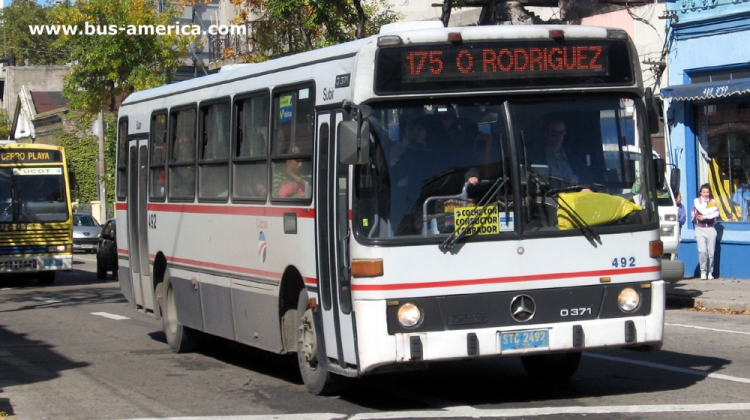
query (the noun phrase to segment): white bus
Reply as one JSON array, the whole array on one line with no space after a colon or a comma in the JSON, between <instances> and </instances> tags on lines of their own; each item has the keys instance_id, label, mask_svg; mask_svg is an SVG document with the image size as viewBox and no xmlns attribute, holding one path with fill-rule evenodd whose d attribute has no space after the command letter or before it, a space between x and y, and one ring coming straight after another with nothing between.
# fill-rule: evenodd
<instances>
[{"instance_id":1,"label":"white bus","mask_svg":"<svg viewBox=\"0 0 750 420\"><path fill-rule=\"evenodd\" d=\"M680 230L678 222L678 212L674 194L674 182L679 182L679 168L668 168L664 175L666 181L657 188L657 206L660 224L660 237L663 244L662 267L662 277L666 282L675 283L683 279L684 275L684 262L677 259L677 252L680 240ZM633 196L633 201L640 203L640 186L637 182L641 159L641 150L634 146L627 146L624 150L626 159L630 160L630 165L620 165L622 153L620 146L613 144L604 144L605 159L608 169L624 170L623 179L632 178L634 182L630 192ZM653 152L654 159L661 159L657 152ZM668 183L669 178L672 182Z\"/></svg>"},{"instance_id":2,"label":"white bus","mask_svg":"<svg viewBox=\"0 0 750 420\"><path fill-rule=\"evenodd\" d=\"M312 394L334 393L341 378L426 366L433 361L519 356L530 375L561 380L575 374L583 350L629 347L660 348L663 335L665 285L661 278L659 224L655 192L664 170L650 155L641 156L642 198L639 206L627 196L633 180L606 168L603 151L602 121L635 130L621 130L621 165L628 164L627 143L651 150L649 131L653 110L644 99L637 52L627 34L622 30L577 26L490 26L453 28L385 29L373 37L132 94L122 103L118 123L117 196L119 279L123 293L137 311L160 319L173 352L193 351L207 334L218 336L277 353L296 353L304 383ZM552 117L565 119L567 156L581 163L574 178L557 177L539 157L543 123Z\"/></svg>"}]
</instances>

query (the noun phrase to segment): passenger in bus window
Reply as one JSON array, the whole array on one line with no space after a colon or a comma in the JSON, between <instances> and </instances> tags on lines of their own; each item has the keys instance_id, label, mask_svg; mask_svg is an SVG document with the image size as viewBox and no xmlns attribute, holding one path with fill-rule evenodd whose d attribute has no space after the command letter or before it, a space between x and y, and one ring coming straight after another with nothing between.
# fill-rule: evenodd
<instances>
[{"instance_id":1,"label":"passenger in bus window","mask_svg":"<svg viewBox=\"0 0 750 420\"><path fill-rule=\"evenodd\" d=\"M297 158L286 159L285 164L278 170L274 171L274 197L281 198L308 198L310 193L311 167L308 162ZM295 146L289 154L295 154L299 153L299 149Z\"/></svg>"},{"instance_id":2,"label":"passenger in bus window","mask_svg":"<svg viewBox=\"0 0 750 420\"><path fill-rule=\"evenodd\" d=\"M194 153L193 147L193 143L189 136L185 135L181 135L176 138L174 145L173 156L173 162L185 162L192 161Z\"/></svg>"}]
</instances>

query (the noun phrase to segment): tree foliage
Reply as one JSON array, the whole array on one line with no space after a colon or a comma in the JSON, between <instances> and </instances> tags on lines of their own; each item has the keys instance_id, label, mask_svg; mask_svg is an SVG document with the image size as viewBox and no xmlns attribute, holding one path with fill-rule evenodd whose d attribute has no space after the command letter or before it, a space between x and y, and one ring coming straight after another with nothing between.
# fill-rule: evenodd
<instances>
[{"instance_id":1,"label":"tree foliage","mask_svg":"<svg viewBox=\"0 0 750 420\"><path fill-rule=\"evenodd\" d=\"M252 23L256 25L254 33L255 49L251 54L250 61L260 61L270 58L307 51L364 37L377 32L381 25L399 20L400 16L391 10L386 0L375 0L365 4L358 0L232 0L239 12L235 22L239 24Z\"/></svg>"},{"instance_id":2,"label":"tree foliage","mask_svg":"<svg viewBox=\"0 0 750 420\"><path fill-rule=\"evenodd\" d=\"M4 108L0 108L0 140L8 139L10 134L10 122L7 113Z\"/></svg>"},{"instance_id":3,"label":"tree foliage","mask_svg":"<svg viewBox=\"0 0 750 420\"><path fill-rule=\"evenodd\" d=\"M98 34L87 36L60 35L55 45L70 49L69 61L73 63L70 74L64 81L63 95L68 98L72 109L81 109L92 115L104 109L114 110L117 98L135 91L166 84L170 76L182 63L194 35L181 35L174 32L160 35L155 32L148 34L142 32L146 29L174 27L178 13L174 8L157 13L151 0L78 0L73 4L68 3L53 7L52 17L55 24L76 26L81 33L86 31L86 27L95 28ZM110 28L125 28L125 31L111 31Z\"/></svg>"},{"instance_id":4,"label":"tree foliage","mask_svg":"<svg viewBox=\"0 0 750 420\"><path fill-rule=\"evenodd\" d=\"M71 125L59 136L57 144L65 148L69 167L75 174L78 188L78 202L87 203L98 198L98 188L95 170L95 163L98 159L98 137L92 134L89 129L95 121L95 116L82 113L71 114ZM105 178L106 202L110 203L114 202L114 184L116 140L116 116L112 114L105 114L106 131L105 136L105 160L108 164Z\"/></svg>"},{"instance_id":5,"label":"tree foliage","mask_svg":"<svg viewBox=\"0 0 750 420\"><path fill-rule=\"evenodd\" d=\"M15 57L16 65L20 66L29 65L54 65L65 64L67 57L65 49L54 48L52 44L58 39L57 35L39 34L31 34L29 26L34 25L48 25L51 21L51 8L43 7L32 0L13 0L12 5L0 10L2 17L3 33L4 37L2 55Z\"/></svg>"}]
</instances>

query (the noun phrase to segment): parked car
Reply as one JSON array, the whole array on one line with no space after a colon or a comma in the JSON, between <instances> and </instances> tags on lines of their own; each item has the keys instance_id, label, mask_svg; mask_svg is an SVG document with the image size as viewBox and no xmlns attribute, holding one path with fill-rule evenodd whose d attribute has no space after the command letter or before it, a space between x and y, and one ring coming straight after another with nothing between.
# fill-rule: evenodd
<instances>
[{"instance_id":1,"label":"parked car","mask_svg":"<svg viewBox=\"0 0 750 420\"><path fill-rule=\"evenodd\" d=\"M111 271L113 278L117 278L118 272L117 246L116 239L116 223L115 219L109 219L103 227L99 236L99 243L96 257L97 263L97 278L101 280L105 279L108 271Z\"/></svg>"},{"instance_id":2,"label":"parked car","mask_svg":"<svg viewBox=\"0 0 750 420\"><path fill-rule=\"evenodd\" d=\"M74 220L73 233L73 251L95 252L98 247L98 237L101 230L101 226L94 217L86 213L74 213L73 216Z\"/></svg>"}]
</instances>

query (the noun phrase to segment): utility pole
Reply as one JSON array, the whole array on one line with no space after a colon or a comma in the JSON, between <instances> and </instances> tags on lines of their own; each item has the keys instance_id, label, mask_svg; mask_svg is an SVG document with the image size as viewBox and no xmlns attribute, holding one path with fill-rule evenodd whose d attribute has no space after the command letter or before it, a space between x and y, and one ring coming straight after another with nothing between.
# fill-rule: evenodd
<instances>
[{"instance_id":1,"label":"utility pole","mask_svg":"<svg viewBox=\"0 0 750 420\"><path fill-rule=\"evenodd\" d=\"M105 147L104 148L105 141L103 111L100 110L98 119L99 126L98 141L99 151L98 168L97 168L99 175L98 179L99 183L100 219L99 219L102 224L107 220L107 208L105 174L106 176Z\"/></svg>"}]
</instances>

